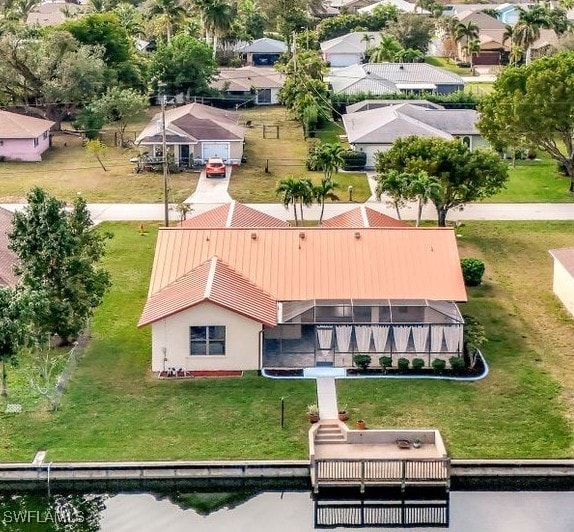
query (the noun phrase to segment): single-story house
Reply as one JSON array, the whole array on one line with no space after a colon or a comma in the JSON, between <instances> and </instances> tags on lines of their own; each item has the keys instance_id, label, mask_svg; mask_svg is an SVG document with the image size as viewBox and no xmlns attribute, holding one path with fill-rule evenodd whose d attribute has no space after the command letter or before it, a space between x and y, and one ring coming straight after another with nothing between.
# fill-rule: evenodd
<instances>
[{"instance_id":1,"label":"single-story house","mask_svg":"<svg viewBox=\"0 0 574 532\"><path fill-rule=\"evenodd\" d=\"M0 110L0 160L37 162L42 160L42 155L50 146L50 129L55 123L51 121L11 112Z\"/></svg>"},{"instance_id":2,"label":"single-story house","mask_svg":"<svg viewBox=\"0 0 574 532\"><path fill-rule=\"evenodd\" d=\"M160 228L147 300L138 324L152 327L152 371L160 374L173 369L187 371L254 370L265 368L301 368L325 365L350 367L354 353L370 353L376 366L382 354L393 357L395 364L399 357L423 357L429 365L437 356L445 360L462 354L464 321L456 304L467 299L454 231L449 228L190 228ZM340 259L342 251L345 256L344 264Z\"/></svg>"},{"instance_id":3,"label":"single-story house","mask_svg":"<svg viewBox=\"0 0 574 532\"><path fill-rule=\"evenodd\" d=\"M467 24L471 22L477 25L479 29L480 53L473 57L473 65L498 65L506 63L506 54L510 49L510 41L503 42L506 29L506 25L499 20L485 13L478 11L464 11L459 15L459 19L462 23ZM464 53L463 50L466 40L464 39L458 43L458 56L470 60Z\"/></svg>"},{"instance_id":4,"label":"single-story house","mask_svg":"<svg viewBox=\"0 0 574 532\"><path fill-rule=\"evenodd\" d=\"M381 213L365 205L361 205L346 212L327 219L323 221L321 227L348 228L377 228L400 227L409 227L405 222Z\"/></svg>"},{"instance_id":5,"label":"single-story house","mask_svg":"<svg viewBox=\"0 0 574 532\"><path fill-rule=\"evenodd\" d=\"M343 115L343 122L348 140L353 150L367 153L366 168L373 168L375 163L375 153L388 150L398 138L415 135L422 137L436 137L448 140L459 138L472 149L488 146L475 125L478 117L476 110L462 109L426 108L406 102L394 105Z\"/></svg>"},{"instance_id":6,"label":"single-story house","mask_svg":"<svg viewBox=\"0 0 574 532\"><path fill-rule=\"evenodd\" d=\"M553 291L563 304L569 313L574 316L574 247L566 248L548 250L554 261L553 276Z\"/></svg>"},{"instance_id":7,"label":"single-story house","mask_svg":"<svg viewBox=\"0 0 574 532\"><path fill-rule=\"evenodd\" d=\"M180 227L195 228L220 228L231 227L246 228L269 227L289 227L290 223L262 212L246 205L232 201L209 210L209 211L196 215L185 220L180 223Z\"/></svg>"},{"instance_id":8,"label":"single-story house","mask_svg":"<svg viewBox=\"0 0 574 532\"><path fill-rule=\"evenodd\" d=\"M354 32L319 43L324 61L328 63L332 67L345 67L361 63L365 57L365 53L367 49L376 47L381 42L381 36L380 32L370 32L362 31L358 32Z\"/></svg>"},{"instance_id":9,"label":"single-story house","mask_svg":"<svg viewBox=\"0 0 574 532\"><path fill-rule=\"evenodd\" d=\"M278 40L264 37L256 40L250 43L241 43L235 50L243 56L243 65L262 66L273 66L277 61L281 55L287 52L287 45L283 42Z\"/></svg>"},{"instance_id":10,"label":"single-story house","mask_svg":"<svg viewBox=\"0 0 574 532\"><path fill-rule=\"evenodd\" d=\"M427 93L447 94L464 89L464 80L458 75L425 63L367 63L332 70L329 74L329 82L334 93L351 94L365 94L380 95L402 93Z\"/></svg>"},{"instance_id":11,"label":"single-story house","mask_svg":"<svg viewBox=\"0 0 574 532\"><path fill-rule=\"evenodd\" d=\"M239 117L236 112L208 106L198 103L193 103L170 109L165 112L166 142L169 151L173 153L176 164L186 167L195 162L200 164L206 162L209 157L219 157L229 164L240 164L243 154L244 134L245 128L239 124ZM141 152L147 152L150 158L162 158L162 115L158 112L136 139L136 143L139 147Z\"/></svg>"},{"instance_id":12,"label":"single-story house","mask_svg":"<svg viewBox=\"0 0 574 532\"><path fill-rule=\"evenodd\" d=\"M336 10L337 14L348 13L356 13L360 9L369 5L375 4L377 2L374 0L325 0L323 3L324 6L329 8L332 10Z\"/></svg>"},{"instance_id":13,"label":"single-story house","mask_svg":"<svg viewBox=\"0 0 574 532\"><path fill-rule=\"evenodd\" d=\"M261 67L248 66L239 68L229 68L221 69L212 83L210 87L223 91L227 97L231 98L248 99L252 100L256 105L270 105L279 103L278 94L285 81L285 75L271 67Z\"/></svg>"},{"instance_id":14,"label":"single-story house","mask_svg":"<svg viewBox=\"0 0 574 532\"><path fill-rule=\"evenodd\" d=\"M423 99L409 100L385 99L368 99L346 106L346 113L352 113L396 105L400 103L407 103L429 109L443 109L444 107L438 104Z\"/></svg>"},{"instance_id":15,"label":"single-story house","mask_svg":"<svg viewBox=\"0 0 574 532\"><path fill-rule=\"evenodd\" d=\"M18 281L18 277L15 273L15 268L18 264L18 257L9 247L9 240L8 235L12 230L13 213L3 208L0 208L0 285L7 287L14 287Z\"/></svg>"}]
</instances>

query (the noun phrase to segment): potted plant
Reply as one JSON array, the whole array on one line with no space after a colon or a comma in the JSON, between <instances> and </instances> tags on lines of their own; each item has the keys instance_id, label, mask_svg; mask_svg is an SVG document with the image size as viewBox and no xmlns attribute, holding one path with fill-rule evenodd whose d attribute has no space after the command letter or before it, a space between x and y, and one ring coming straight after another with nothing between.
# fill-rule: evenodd
<instances>
[{"instance_id":1,"label":"potted plant","mask_svg":"<svg viewBox=\"0 0 574 532\"><path fill-rule=\"evenodd\" d=\"M318 404L311 404L307 406L307 417L311 423L316 423L320 420L319 413L319 409L317 405Z\"/></svg>"},{"instance_id":2,"label":"potted plant","mask_svg":"<svg viewBox=\"0 0 574 532\"><path fill-rule=\"evenodd\" d=\"M365 430L366 428L366 422L363 420L361 419L356 422L356 426L357 430Z\"/></svg>"},{"instance_id":3,"label":"potted plant","mask_svg":"<svg viewBox=\"0 0 574 532\"><path fill-rule=\"evenodd\" d=\"M418 449L419 448L421 447L422 442L420 438L415 438L413 442L413 447Z\"/></svg>"},{"instance_id":4,"label":"potted plant","mask_svg":"<svg viewBox=\"0 0 574 532\"><path fill-rule=\"evenodd\" d=\"M347 406L345 405L339 409L338 412L338 419L343 422L348 420L349 416L347 410Z\"/></svg>"}]
</instances>

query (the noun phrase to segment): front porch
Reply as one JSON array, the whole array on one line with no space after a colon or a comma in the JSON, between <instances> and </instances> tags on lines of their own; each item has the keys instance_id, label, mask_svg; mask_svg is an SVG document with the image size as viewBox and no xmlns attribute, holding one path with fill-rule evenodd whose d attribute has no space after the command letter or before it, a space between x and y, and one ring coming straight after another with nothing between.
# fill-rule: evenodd
<instances>
[{"instance_id":1,"label":"front porch","mask_svg":"<svg viewBox=\"0 0 574 532\"><path fill-rule=\"evenodd\" d=\"M313 301L280 303L281 323L275 327L264 329L262 347L262 368L302 368L318 366L353 367L353 355L358 354L369 354L372 359L371 367L379 367L379 357L390 356L395 367L399 358L422 358L429 368L435 358L447 360L454 356L461 356L463 352L463 319L455 303L442 301L324 301Z\"/></svg>"}]
</instances>

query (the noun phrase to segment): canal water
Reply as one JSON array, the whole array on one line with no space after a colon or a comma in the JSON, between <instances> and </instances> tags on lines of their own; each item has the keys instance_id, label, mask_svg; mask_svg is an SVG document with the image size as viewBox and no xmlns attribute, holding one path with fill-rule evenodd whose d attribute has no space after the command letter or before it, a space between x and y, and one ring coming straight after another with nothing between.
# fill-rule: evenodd
<instances>
[{"instance_id":1,"label":"canal water","mask_svg":"<svg viewBox=\"0 0 574 532\"><path fill-rule=\"evenodd\" d=\"M343 499L315 498L307 491L284 491L253 492L245 491L229 493L174 493L168 494L134 493L102 494L53 494L49 497L37 494L0 494L0 530L9 532L62 531L94 532L99 530L113 532L302 532L325 529L342 530L393 530L397 531L428 530L444 530L460 532L574 532L574 492L452 492L444 497L421 500L365 499Z\"/></svg>"}]
</instances>

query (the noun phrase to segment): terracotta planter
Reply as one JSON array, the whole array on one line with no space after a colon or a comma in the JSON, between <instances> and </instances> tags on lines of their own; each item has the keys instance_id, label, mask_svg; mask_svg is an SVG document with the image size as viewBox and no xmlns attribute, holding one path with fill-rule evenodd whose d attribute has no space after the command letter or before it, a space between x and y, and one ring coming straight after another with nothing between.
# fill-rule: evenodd
<instances>
[{"instance_id":1,"label":"terracotta planter","mask_svg":"<svg viewBox=\"0 0 574 532\"><path fill-rule=\"evenodd\" d=\"M311 424L317 423L320 419L319 415L317 414L308 414L307 416Z\"/></svg>"},{"instance_id":2,"label":"terracotta planter","mask_svg":"<svg viewBox=\"0 0 574 532\"><path fill-rule=\"evenodd\" d=\"M349 418L349 416L347 412L345 411L339 411L338 415L338 419L343 422L348 420Z\"/></svg>"},{"instance_id":3,"label":"terracotta planter","mask_svg":"<svg viewBox=\"0 0 574 532\"><path fill-rule=\"evenodd\" d=\"M366 423L364 420L360 420L356 422L356 426L357 430L365 430L366 428Z\"/></svg>"}]
</instances>

